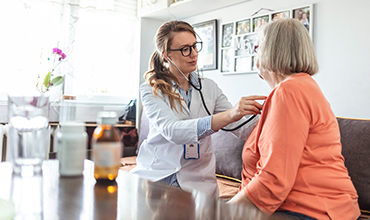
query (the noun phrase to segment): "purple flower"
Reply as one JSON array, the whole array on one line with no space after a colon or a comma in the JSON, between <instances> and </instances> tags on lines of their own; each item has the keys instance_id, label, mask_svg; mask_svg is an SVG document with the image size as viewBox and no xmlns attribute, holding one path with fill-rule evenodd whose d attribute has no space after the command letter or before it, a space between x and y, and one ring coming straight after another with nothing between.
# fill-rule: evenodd
<instances>
[{"instance_id":1,"label":"purple flower","mask_svg":"<svg viewBox=\"0 0 370 220\"><path fill-rule=\"evenodd\" d=\"M60 55L59 60L60 61L66 58L66 55L65 54L61 52L59 55Z\"/></svg>"},{"instance_id":2,"label":"purple flower","mask_svg":"<svg viewBox=\"0 0 370 220\"><path fill-rule=\"evenodd\" d=\"M52 87L62 84L64 80L64 78L59 76L58 80L54 83L52 83L52 80L56 78L53 77L53 73L56 68L61 62L63 60L67 57L66 56L62 51L62 50L56 47L53 49L52 55L53 53L53 57L51 60L50 57L48 57L48 61L53 60L52 68L45 77L42 83L40 85L39 82L40 74L38 77L37 83L36 85L38 91L43 92L49 91Z\"/></svg>"},{"instance_id":3,"label":"purple flower","mask_svg":"<svg viewBox=\"0 0 370 220\"><path fill-rule=\"evenodd\" d=\"M53 54L58 54L59 56L62 52L63 51L58 48L53 48Z\"/></svg>"}]
</instances>

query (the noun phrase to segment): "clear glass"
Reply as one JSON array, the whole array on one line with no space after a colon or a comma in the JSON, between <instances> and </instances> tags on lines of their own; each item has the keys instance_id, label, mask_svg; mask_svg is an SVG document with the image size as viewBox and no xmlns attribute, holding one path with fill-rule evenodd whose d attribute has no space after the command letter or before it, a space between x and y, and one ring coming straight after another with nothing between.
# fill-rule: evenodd
<instances>
[{"instance_id":1,"label":"clear glass","mask_svg":"<svg viewBox=\"0 0 370 220\"><path fill-rule=\"evenodd\" d=\"M9 126L8 141L8 149L11 153L11 160L13 167L13 171L16 173L22 173L22 175L32 175L36 172L40 172L43 160L46 158L47 150L47 145L49 138L48 123L49 101L49 96L44 94L30 95L14 95L10 94L8 97L8 122Z\"/></svg>"}]
</instances>

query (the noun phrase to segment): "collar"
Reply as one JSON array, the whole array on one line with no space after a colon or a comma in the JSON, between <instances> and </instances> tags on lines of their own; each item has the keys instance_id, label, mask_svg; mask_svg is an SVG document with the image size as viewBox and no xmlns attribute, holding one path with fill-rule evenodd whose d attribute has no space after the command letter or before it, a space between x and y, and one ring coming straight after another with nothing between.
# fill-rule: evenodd
<instances>
[{"instance_id":1,"label":"collar","mask_svg":"<svg viewBox=\"0 0 370 220\"><path fill-rule=\"evenodd\" d=\"M195 86L199 88L199 84L197 71L194 71L190 73L189 76L191 83ZM177 84L173 81L171 81L174 88L178 87L177 86ZM190 89L192 88L190 85Z\"/></svg>"}]
</instances>

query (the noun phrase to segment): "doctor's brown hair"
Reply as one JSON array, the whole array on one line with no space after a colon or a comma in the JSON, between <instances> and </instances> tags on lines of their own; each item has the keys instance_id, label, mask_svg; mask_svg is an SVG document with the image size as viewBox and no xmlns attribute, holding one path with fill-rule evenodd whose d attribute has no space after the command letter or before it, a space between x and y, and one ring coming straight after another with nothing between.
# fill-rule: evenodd
<instances>
[{"instance_id":1,"label":"doctor's brown hair","mask_svg":"<svg viewBox=\"0 0 370 220\"><path fill-rule=\"evenodd\" d=\"M180 95L173 90L172 80L178 85L178 81L174 75L169 71L168 66L169 65L166 59L163 58L162 52L167 50L170 46L172 42L173 37L173 33L180 32L191 32L196 38L196 33L191 25L183 21L173 20L175 21L168 21L161 25L157 31L155 38L155 43L156 49L152 55L149 62L149 69L144 75L144 77L148 83L152 88L153 93L155 96L159 96L158 92L160 91L163 95L168 95L169 101L171 108L178 112L175 103L176 99L180 102L184 101ZM181 103L180 105L180 110L182 111Z\"/></svg>"}]
</instances>

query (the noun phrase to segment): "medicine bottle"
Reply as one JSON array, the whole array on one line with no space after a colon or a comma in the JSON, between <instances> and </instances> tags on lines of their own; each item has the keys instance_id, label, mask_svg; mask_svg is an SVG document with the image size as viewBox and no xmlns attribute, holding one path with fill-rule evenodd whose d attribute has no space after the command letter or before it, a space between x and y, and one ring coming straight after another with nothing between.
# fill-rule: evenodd
<instances>
[{"instance_id":1,"label":"medicine bottle","mask_svg":"<svg viewBox=\"0 0 370 220\"><path fill-rule=\"evenodd\" d=\"M95 164L94 176L97 181L114 181L117 176L120 165L120 159L122 155L123 145L121 141L120 134L119 130L115 126L118 118L116 112L99 112L98 115L97 122L98 126L94 130L92 139L91 143L92 147L92 159Z\"/></svg>"},{"instance_id":2,"label":"medicine bottle","mask_svg":"<svg viewBox=\"0 0 370 220\"><path fill-rule=\"evenodd\" d=\"M59 161L59 172L61 176L81 176L84 168L84 159L86 158L87 142L88 137L86 132L84 123L70 122L65 122L60 124L60 129L57 135L58 141L58 150L57 157Z\"/></svg>"}]
</instances>

